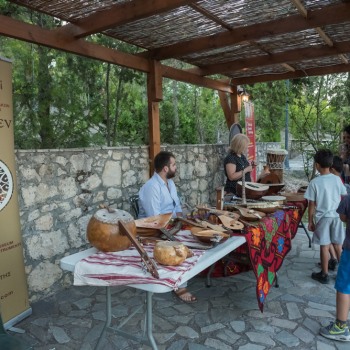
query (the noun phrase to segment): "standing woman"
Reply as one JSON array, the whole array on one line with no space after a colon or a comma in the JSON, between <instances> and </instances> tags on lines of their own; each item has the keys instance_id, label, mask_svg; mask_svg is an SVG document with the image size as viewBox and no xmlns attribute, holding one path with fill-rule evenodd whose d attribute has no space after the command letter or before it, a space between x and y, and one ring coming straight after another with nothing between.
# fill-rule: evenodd
<instances>
[{"instance_id":1,"label":"standing woman","mask_svg":"<svg viewBox=\"0 0 350 350\"><path fill-rule=\"evenodd\" d=\"M242 181L243 174L245 177L245 181L251 181L251 173L254 165L249 163L245 155L249 144L249 139L246 135L242 134L236 134L232 139L230 146L228 155L224 158L224 165L225 175L227 179L224 190L228 194L237 194L236 189L236 185L238 181Z\"/></svg>"}]
</instances>

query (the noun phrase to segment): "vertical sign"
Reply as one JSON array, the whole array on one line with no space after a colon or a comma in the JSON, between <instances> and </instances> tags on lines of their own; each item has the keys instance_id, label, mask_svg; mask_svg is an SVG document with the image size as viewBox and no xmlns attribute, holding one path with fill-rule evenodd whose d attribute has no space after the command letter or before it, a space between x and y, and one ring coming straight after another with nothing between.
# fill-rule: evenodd
<instances>
[{"instance_id":1,"label":"vertical sign","mask_svg":"<svg viewBox=\"0 0 350 350\"><path fill-rule=\"evenodd\" d=\"M30 314L32 309L29 307L27 283L24 266L19 214L18 196L17 191L14 146L13 110L12 103L12 66L10 62L0 58L0 310L3 322L5 323L5 328L9 328L14 324Z\"/></svg>"},{"instance_id":2,"label":"vertical sign","mask_svg":"<svg viewBox=\"0 0 350 350\"><path fill-rule=\"evenodd\" d=\"M248 160L252 161L252 160L256 161L256 150L255 129L254 109L254 105L253 103L244 101L245 113L245 124L246 134L250 141L250 143L248 147ZM252 174L251 172L252 180L254 183L256 180L256 167L254 167Z\"/></svg>"}]
</instances>

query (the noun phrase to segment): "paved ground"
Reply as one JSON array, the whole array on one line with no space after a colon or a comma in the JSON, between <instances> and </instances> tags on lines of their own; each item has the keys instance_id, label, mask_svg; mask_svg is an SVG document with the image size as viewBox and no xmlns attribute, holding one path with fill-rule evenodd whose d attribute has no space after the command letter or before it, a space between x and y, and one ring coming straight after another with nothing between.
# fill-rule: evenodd
<instances>
[{"instance_id":1,"label":"paved ground","mask_svg":"<svg viewBox=\"0 0 350 350\"><path fill-rule=\"evenodd\" d=\"M322 285L310 278L311 272L318 270L317 265L319 254L317 248L309 248L305 233L300 230L293 242L293 249L288 255L279 273L281 287L272 289L265 304L264 314L258 310L255 294L255 277L251 271L230 277L213 279L212 287L206 289L204 277L191 280L190 289L195 292L199 300L196 304L189 305L179 302L169 293L154 295L154 333L159 349L182 350L221 349L259 350L268 349L291 349L344 350L350 348L349 343L333 342L318 335L319 328L334 318L335 310L335 292L333 287L335 272L331 277L331 284ZM32 344L35 350L93 349L102 327L105 314L105 288L79 287L72 287L50 299L32 305L33 315L18 324L27 333L13 335L23 339ZM143 293L134 289L118 287L113 291L113 313L116 321L120 322L138 306L142 304ZM118 336L110 334L100 349L151 349ZM124 328L136 333L143 322L142 313L137 313L135 318Z\"/></svg>"}]
</instances>

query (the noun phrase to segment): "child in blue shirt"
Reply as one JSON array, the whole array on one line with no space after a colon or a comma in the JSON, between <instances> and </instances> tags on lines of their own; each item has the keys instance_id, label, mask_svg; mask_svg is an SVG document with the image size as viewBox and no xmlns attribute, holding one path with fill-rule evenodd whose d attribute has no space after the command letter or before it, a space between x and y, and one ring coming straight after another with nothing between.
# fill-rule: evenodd
<instances>
[{"instance_id":1,"label":"child in blue shirt","mask_svg":"<svg viewBox=\"0 0 350 350\"><path fill-rule=\"evenodd\" d=\"M346 223L346 235L343 246L343 250L341 256L336 279L335 288L337 290L336 301L336 318L335 322L331 322L328 326L320 329L320 334L325 337L330 339L342 341L350 341L350 335L349 328L347 324L347 320L350 307L350 196L348 195L343 198L337 210L341 220Z\"/></svg>"}]
</instances>

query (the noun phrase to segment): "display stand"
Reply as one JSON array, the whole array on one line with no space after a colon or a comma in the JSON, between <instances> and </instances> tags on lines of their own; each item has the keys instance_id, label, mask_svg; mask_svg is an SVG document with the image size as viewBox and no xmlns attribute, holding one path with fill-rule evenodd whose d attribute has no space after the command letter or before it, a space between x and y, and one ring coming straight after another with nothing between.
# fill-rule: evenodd
<instances>
[{"instance_id":1,"label":"display stand","mask_svg":"<svg viewBox=\"0 0 350 350\"><path fill-rule=\"evenodd\" d=\"M5 330L0 312L0 349L3 350L33 350L32 346L27 344L23 341L8 334Z\"/></svg>"}]
</instances>

